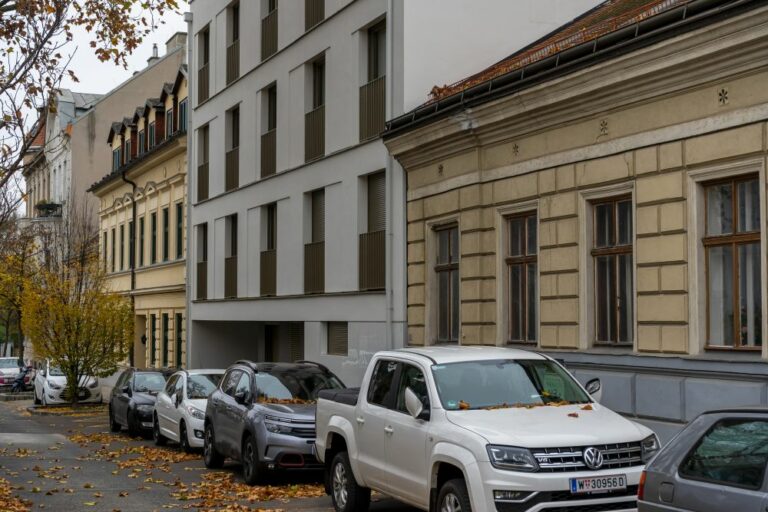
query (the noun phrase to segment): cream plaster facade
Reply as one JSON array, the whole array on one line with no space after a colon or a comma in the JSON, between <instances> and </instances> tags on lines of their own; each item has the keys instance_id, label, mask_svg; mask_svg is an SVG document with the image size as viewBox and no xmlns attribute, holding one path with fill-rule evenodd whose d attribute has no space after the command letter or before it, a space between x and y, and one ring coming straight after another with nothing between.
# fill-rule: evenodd
<instances>
[{"instance_id":1,"label":"cream plaster facade","mask_svg":"<svg viewBox=\"0 0 768 512\"><path fill-rule=\"evenodd\" d=\"M99 203L100 235L100 256L113 290L133 297L135 315L135 335L132 365L139 367L186 367L186 278L187 144L186 125L179 119L178 105L187 99L186 72L181 70L174 84L166 84L158 101L148 101L146 105L158 105L138 108L134 116L114 125L109 140L111 151L122 150L120 165L91 188ZM173 128L169 133L158 131L155 144L138 149L138 133L145 128L145 122L164 117L169 108L173 110ZM132 226L136 226L135 241L131 239Z\"/></svg>"},{"instance_id":2,"label":"cream plaster facade","mask_svg":"<svg viewBox=\"0 0 768 512\"><path fill-rule=\"evenodd\" d=\"M759 7L711 24L488 101L480 101L432 122L391 133L384 141L407 172L408 340L413 346L436 343L435 226L455 221L460 230L460 344L507 345L509 305L504 257L507 215L521 212L538 213L538 342L529 346L561 357L581 377L600 375L607 386L606 402L619 410L645 420L666 435L706 407L768 403L768 345L766 341L766 160L768 156L768 57L768 8ZM760 271L762 347L750 351L712 350L706 346L707 302L703 236L704 197L702 184L714 179L756 174L760 185ZM630 196L633 214L633 343L628 347L596 345L592 250L592 201L617 196Z\"/></svg>"}]
</instances>

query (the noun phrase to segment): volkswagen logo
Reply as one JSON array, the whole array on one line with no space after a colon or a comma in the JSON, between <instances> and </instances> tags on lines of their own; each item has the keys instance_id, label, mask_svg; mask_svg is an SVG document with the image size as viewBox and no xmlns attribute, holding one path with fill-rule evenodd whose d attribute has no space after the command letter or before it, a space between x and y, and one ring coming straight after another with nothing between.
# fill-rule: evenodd
<instances>
[{"instance_id":1,"label":"volkswagen logo","mask_svg":"<svg viewBox=\"0 0 768 512\"><path fill-rule=\"evenodd\" d=\"M590 447L584 450L583 455L584 461L587 467L592 470L597 470L601 468L604 462L603 455L596 447Z\"/></svg>"}]
</instances>

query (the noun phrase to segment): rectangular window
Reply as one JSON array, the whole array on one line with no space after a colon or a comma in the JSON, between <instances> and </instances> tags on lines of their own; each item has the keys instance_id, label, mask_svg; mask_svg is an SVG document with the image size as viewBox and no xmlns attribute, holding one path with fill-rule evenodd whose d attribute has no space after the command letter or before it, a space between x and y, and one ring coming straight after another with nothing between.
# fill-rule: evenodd
<instances>
[{"instance_id":1,"label":"rectangular window","mask_svg":"<svg viewBox=\"0 0 768 512\"><path fill-rule=\"evenodd\" d=\"M237 214L233 214L228 217L229 236L229 240L226 257L233 257L237 256L238 252L238 218Z\"/></svg>"},{"instance_id":2,"label":"rectangular window","mask_svg":"<svg viewBox=\"0 0 768 512\"><path fill-rule=\"evenodd\" d=\"M166 128L167 138L168 138L175 133L173 123L174 117L174 113L173 109L169 109L166 113Z\"/></svg>"},{"instance_id":3,"label":"rectangular window","mask_svg":"<svg viewBox=\"0 0 768 512\"><path fill-rule=\"evenodd\" d=\"M707 307L708 315L707 346L715 348L726 348L758 350L762 347L762 301L761 278L761 233L759 180L755 175L705 184L706 226L703 241L707 279Z\"/></svg>"},{"instance_id":4,"label":"rectangular window","mask_svg":"<svg viewBox=\"0 0 768 512\"><path fill-rule=\"evenodd\" d=\"M240 19L239 15L240 13L239 8L239 4L235 4L237 5L232 6L230 11L231 15L231 30L231 42L239 41L240 23Z\"/></svg>"},{"instance_id":5,"label":"rectangular window","mask_svg":"<svg viewBox=\"0 0 768 512\"><path fill-rule=\"evenodd\" d=\"M162 367L168 367L168 359L169 337L169 315L166 313L162 313L162 345L161 349L162 353L161 355L162 359Z\"/></svg>"},{"instance_id":6,"label":"rectangular window","mask_svg":"<svg viewBox=\"0 0 768 512\"><path fill-rule=\"evenodd\" d=\"M130 139L126 141L125 146L125 159L126 163L130 161L131 159L132 153L131 149L132 145L132 141Z\"/></svg>"},{"instance_id":7,"label":"rectangular window","mask_svg":"<svg viewBox=\"0 0 768 512\"><path fill-rule=\"evenodd\" d=\"M390 407L388 401L392 389L396 384L394 378L397 372L399 366L398 362L382 359L377 363L372 376L367 396L368 403L385 407Z\"/></svg>"},{"instance_id":8,"label":"rectangular window","mask_svg":"<svg viewBox=\"0 0 768 512\"><path fill-rule=\"evenodd\" d=\"M270 13L275 10L277 9L277 0L267 0L267 12Z\"/></svg>"},{"instance_id":9,"label":"rectangular window","mask_svg":"<svg viewBox=\"0 0 768 512\"><path fill-rule=\"evenodd\" d=\"M103 234L103 268L105 272L107 271L108 267L108 233L105 231Z\"/></svg>"},{"instance_id":10,"label":"rectangular window","mask_svg":"<svg viewBox=\"0 0 768 512\"><path fill-rule=\"evenodd\" d=\"M632 344L634 336L633 299L633 241L632 200L628 197L620 197L592 203L594 219L593 226L592 256L594 268L595 332L595 343L622 344Z\"/></svg>"},{"instance_id":11,"label":"rectangular window","mask_svg":"<svg viewBox=\"0 0 768 512\"><path fill-rule=\"evenodd\" d=\"M138 155L139 154L143 154L145 150L146 145L145 132L144 130L140 130L138 135L139 139Z\"/></svg>"},{"instance_id":12,"label":"rectangular window","mask_svg":"<svg viewBox=\"0 0 768 512\"><path fill-rule=\"evenodd\" d=\"M145 263L145 227L145 218L141 217L139 220L139 244L138 251L139 267L143 267Z\"/></svg>"},{"instance_id":13,"label":"rectangular window","mask_svg":"<svg viewBox=\"0 0 768 512\"><path fill-rule=\"evenodd\" d=\"M188 111L187 113L188 105L188 99L186 98L179 102L179 117L178 122L179 124L178 129L182 132L186 132L187 128L187 121Z\"/></svg>"},{"instance_id":14,"label":"rectangular window","mask_svg":"<svg viewBox=\"0 0 768 512\"><path fill-rule=\"evenodd\" d=\"M311 192L311 242L315 243L324 241L325 231L325 199L324 188Z\"/></svg>"},{"instance_id":15,"label":"rectangular window","mask_svg":"<svg viewBox=\"0 0 768 512\"><path fill-rule=\"evenodd\" d=\"M459 233L457 224L435 228L435 232L437 243L437 257L434 269L437 282L437 341L441 343L456 343L459 339L459 310L460 306L459 295Z\"/></svg>"},{"instance_id":16,"label":"rectangular window","mask_svg":"<svg viewBox=\"0 0 768 512\"><path fill-rule=\"evenodd\" d=\"M230 149L238 148L240 139L240 125L239 108L235 108L230 111L229 115L230 121Z\"/></svg>"},{"instance_id":17,"label":"rectangular window","mask_svg":"<svg viewBox=\"0 0 768 512\"><path fill-rule=\"evenodd\" d=\"M174 352L175 356L175 367L181 368L184 366L182 357L183 347L183 338L182 334L183 328L183 315L180 313L175 313L175 348Z\"/></svg>"},{"instance_id":18,"label":"rectangular window","mask_svg":"<svg viewBox=\"0 0 768 512\"><path fill-rule=\"evenodd\" d=\"M198 226L199 231L198 234L198 241L199 245L198 256L198 262L208 262L208 237L207 222Z\"/></svg>"},{"instance_id":19,"label":"rectangular window","mask_svg":"<svg viewBox=\"0 0 768 512\"><path fill-rule=\"evenodd\" d=\"M537 342L537 292L538 288L537 251L537 212L528 212L523 214L513 216L507 219L509 241L507 245L506 263L508 272L507 276L509 289L509 342L533 343Z\"/></svg>"},{"instance_id":20,"label":"rectangular window","mask_svg":"<svg viewBox=\"0 0 768 512\"><path fill-rule=\"evenodd\" d=\"M385 75L386 63L386 22L382 21L369 29L367 34L368 36L368 82L372 81Z\"/></svg>"},{"instance_id":21,"label":"rectangular window","mask_svg":"<svg viewBox=\"0 0 768 512\"><path fill-rule=\"evenodd\" d=\"M151 122L149 126L149 135L148 148L151 149L155 146L156 141L156 137L155 122Z\"/></svg>"},{"instance_id":22,"label":"rectangular window","mask_svg":"<svg viewBox=\"0 0 768 512\"><path fill-rule=\"evenodd\" d=\"M111 271L114 272L116 271L116 229L112 227L111 234Z\"/></svg>"},{"instance_id":23,"label":"rectangular window","mask_svg":"<svg viewBox=\"0 0 768 512\"><path fill-rule=\"evenodd\" d=\"M312 103L313 109L323 106L325 102L325 58L324 57L314 61L312 65L313 89Z\"/></svg>"},{"instance_id":24,"label":"rectangular window","mask_svg":"<svg viewBox=\"0 0 768 512\"><path fill-rule=\"evenodd\" d=\"M276 85L271 85L267 90L267 131L271 131L276 129L277 111L277 94Z\"/></svg>"},{"instance_id":25,"label":"rectangular window","mask_svg":"<svg viewBox=\"0 0 768 512\"><path fill-rule=\"evenodd\" d=\"M113 150L113 155L112 170L114 171L120 168L121 162L121 158L120 149L118 148Z\"/></svg>"},{"instance_id":26,"label":"rectangular window","mask_svg":"<svg viewBox=\"0 0 768 512\"><path fill-rule=\"evenodd\" d=\"M150 367L156 367L156 335L157 331L156 320L156 315L152 314L150 317Z\"/></svg>"},{"instance_id":27,"label":"rectangular window","mask_svg":"<svg viewBox=\"0 0 768 512\"><path fill-rule=\"evenodd\" d=\"M184 219L183 214L183 203L177 203L176 206L176 258L180 260L183 256L184 245L183 236L183 223Z\"/></svg>"},{"instance_id":28,"label":"rectangular window","mask_svg":"<svg viewBox=\"0 0 768 512\"><path fill-rule=\"evenodd\" d=\"M162 226L163 232L162 251L162 255L163 261L168 261L170 257L170 250L169 246L170 240L170 215L169 208L167 207L162 209Z\"/></svg>"},{"instance_id":29,"label":"rectangular window","mask_svg":"<svg viewBox=\"0 0 768 512\"><path fill-rule=\"evenodd\" d=\"M196 259L197 263L196 268L196 299L203 300L207 299L207 283L208 267L207 263L208 257L208 235L207 224L202 224L197 226L197 238Z\"/></svg>"},{"instance_id":30,"label":"rectangular window","mask_svg":"<svg viewBox=\"0 0 768 512\"><path fill-rule=\"evenodd\" d=\"M135 266L135 229L133 221L129 221L128 227L129 247L129 268L134 270Z\"/></svg>"},{"instance_id":31,"label":"rectangular window","mask_svg":"<svg viewBox=\"0 0 768 512\"><path fill-rule=\"evenodd\" d=\"M385 181L385 172L378 172L367 177L367 225L369 233L380 231L384 231L386 226L386 204Z\"/></svg>"},{"instance_id":32,"label":"rectangular window","mask_svg":"<svg viewBox=\"0 0 768 512\"><path fill-rule=\"evenodd\" d=\"M199 129L199 142L200 146L199 150L200 160L200 165L205 164L209 162L209 126L207 125Z\"/></svg>"},{"instance_id":33,"label":"rectangular window","mask_svg":"<svg viewBox=\"0 0 768 512\"><path fill-rule=\"evenodd\" d=\"M266 251L276 250L277 224L277 204L271 204L267 206L267 215L266 238Z\"/></svg>"},{"instance_id":34,"label":"rectangular window","mask_svg":"<svg viewBox=\"0 0 768 512\"><path fill-rule=\"evenodd\" d=\"M348 356L348 322L327 322L327 355Z\"/></svg>"},{"instance_id":35,"label":"rectangular window","mask_svg":"<svg viewBox=\"0 0 768 512\"><path fill-rule=\"evenodd\" d=\"M157 261L157 213L151 213L151 225L150 248L150 264L155 264Z\"/></svg>"}]
</instances>

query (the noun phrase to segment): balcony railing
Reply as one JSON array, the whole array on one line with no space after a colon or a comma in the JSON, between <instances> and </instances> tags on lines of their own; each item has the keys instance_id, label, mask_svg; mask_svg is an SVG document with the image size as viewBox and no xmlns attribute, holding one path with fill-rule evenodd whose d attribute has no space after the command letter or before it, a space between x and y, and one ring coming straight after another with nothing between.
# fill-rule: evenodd
<instances>
[{"instance_id":1,"label":"balcony railing","mask_svg":"<svg viewBox=\"0 0 768 512\"><path fill-rule=\"evenodd\" d=\"M359 284L360 290L379 290L385 288L385 230L360 234L359 239Z\"/></svg>"},{"instance_id":2,"label":"balcony railing","mask_svg":"<svg viewBox=\"0 0 768 512\"><path fill-rule=\"evenodd\" d=\"M308 30L322 21L325 16L325 0L305 0L305 30Z\"/></svg>"},{"instance_id":3,"label":"balcony railing","mask_svg":"<svg viewBox=\"0 0 768 512\"><path fill-rule=\"evenodd\" d=\"M305 243L304 250L304 289L306 294L314 294L323 293L325 290L324 282L325 246L324 242Z\"/></svg>"},{"instance_id":4,"label":"balcony railing","mask_svg":"<svg viewBox=\"0 0 768 512\"><path fill-rule=\"evenodd\" d=\"M238 297L237 280L237 255L225 258L225 267L224 292L226 298Z\"/></svg>"},{"instance_id":5,"label":"balcony railing","mask_svg":"<svg viewBox=\"0 0 768 512\"><path fill-rule=\"evenodd\" d=\"M196 296L197 300L203 300L207 299L207 273L208 265L207 261L202 261L197 263L197 281L196 279L197 292Z\"/></svg>"},{"instance_id":6,"label":"balcony railing","mask_svg":"<svg viewBox=\"0 0 768 512\"><path fill-rule=\"evenodd\" d=\"M227 85L239 78L239 63L240 59L239 40L235 40L227 47L226 60L226 75Z\"/></svg>"},{"instance_id":7,"label":"balcony railing","mask_svg":"<svg viewBox=\"0 0 768 512\"><path fill-rule=\"evenodd\" d=\"M324 105L313 110L305 115L305 161L310 161L322 157L325 150L325 135L324 130L325 124Z\"/></svg>"},{"instance_id":8,"label":"balcony railing","mask_svg":"<svg viewBox=\"0 0 768 512\"><path fill-rule=\"evenodd\" d=\"M225 190L228 191L238 188L239 184L239 148L233 148L226 153L225 170Z\"/></svg>"},{"instance_id":9,"label":"balcony railing","mask_svg":"<svg viewBox=\"0 0 768 512\"><path fill-rule=\"evenodd\" d=\"M262 178L276 174L276 130L274 129L261 135L261 176Z\"/></svg>"},{"instance_id":10,"label":"balcony railing","mask_svg":"<svg viewBox=\"0 0 768 512\"><path fill-rule=\"evenodd\" d=\"M276 295L276 250L261 251L260 262L260 291L262 296L272 296Z\"/></svg>"},{"instance_id":11,"label":"balcony railing","mask_svg":"<svg viewBox=\"0 0 768 512\"><path fill-rule=\"evenodd\" d=\"M278 10L275 9L262 19L261 49L262 56L262 60L265 60L277 52L278 40Z\"/></svg>"},{"instance_id":12,"label":"balcony railing","mask_svg":"<svg viewBox=\"0 0 768 512\"><path fill-rule=\"evenodd\" d=\"M209 98L209 65L210 64L206 63L199 68L198 73L198 103L201 103L205 101Z\"/></svg>"},{"instance_id":13,"label":"balcony railing","mask_svg":"<svg viewBox=\"0 0 768 512\"><path fill-rule=\"evenodd\" d=\"M379 136L385 127L385 77L383 76L371 81L360 88L360 117L359 122L360 136L360 140L364 141Z\"/></svg>"},{"instance_id":14,"label":"balcony railing","mask_svg":"<svg viewBox=\"0 0 768 512\"><path fill-rule=\"evenodd\" d=\"M209 163L207 162L198 166L197 187L197 200L201 201L209 198Z\"/></svg>"},{"instance_id":15,"label":"balcony railing","mask_svg":"<svg viewBox=\"0 0 768 512\"><path fill-rule=\"evenodd\" d=\"M58 218L62 217L62 204L56 203L40 202L35 206L37 213L38 218Z\"/></svg>"}]
</instances>

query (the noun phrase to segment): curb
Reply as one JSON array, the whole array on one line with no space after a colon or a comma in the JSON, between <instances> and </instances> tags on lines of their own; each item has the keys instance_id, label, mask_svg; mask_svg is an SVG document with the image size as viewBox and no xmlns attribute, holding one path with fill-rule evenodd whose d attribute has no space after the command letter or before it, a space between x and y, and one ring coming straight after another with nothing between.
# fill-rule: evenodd
<instances>
[{"instance_id":1,"label":"curb","mask_svg":"<svg viewBox=\"0 0 768 512\"><path fill-rule=\"evenodd\" d=\"M91 412L95 414L102 412L103 404L90 404L72 409L70 405L66 404L54 404L56 405L38 406L33 405L26 408L26 411L33 415L46 416L66 416L76 414L90 413ZM65 412L64 409L68 409Z\"/></svg>"},{"instance_id":2,"label":"curb","mask_svg":"<svg viewBox=\"0 0 768 512\"><path fill-rule=\"evenodd\" d=\"M22 401L27 400L33 400L33 392L23 392L21 393L0 393L0 402Z\"/></svg>"}]
</instances>

